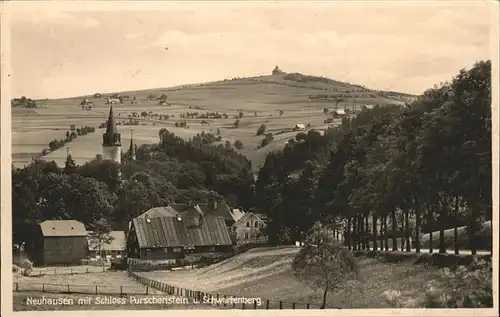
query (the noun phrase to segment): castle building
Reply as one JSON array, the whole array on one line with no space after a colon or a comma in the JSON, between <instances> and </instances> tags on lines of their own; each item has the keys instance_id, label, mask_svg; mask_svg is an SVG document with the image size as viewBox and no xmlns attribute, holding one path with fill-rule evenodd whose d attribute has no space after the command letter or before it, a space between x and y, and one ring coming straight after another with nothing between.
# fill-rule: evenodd
<instances>
[{"instance_id":1,"label":"castle building","mask_svg":"<svg viewBox=\"0 0 500 317\"><path fill-rule=\"evenodd\" d=\"M103 135L102 151L102 155L104 160L110 160L119 164L121 163L121 134L118 132L113 112L113 108L111 105L110 109L107 124L106 131Z\"/></svg>"}]
</instances>

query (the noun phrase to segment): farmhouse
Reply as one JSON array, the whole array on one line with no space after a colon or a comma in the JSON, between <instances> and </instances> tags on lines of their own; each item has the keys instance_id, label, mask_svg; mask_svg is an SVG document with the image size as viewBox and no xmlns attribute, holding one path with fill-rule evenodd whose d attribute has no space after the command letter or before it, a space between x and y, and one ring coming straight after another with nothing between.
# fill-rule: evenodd
<instances>
[{"instance_id":1,"label":"farmhouse","mask_svg":"<svg viewBox=\"0 0 500 317\"><path fill-rule=\"evenodd\" d=\"M293 130L296 131L302 131L306 129L306 126L303 124L296 124Z\"/></svg>"},{"instance_id":2,"label":"farmhouse","mask_svg":"<svg viewBox=\"0 0 500 317\"><path fill-rule=\"evenodd\" d=\"M79 264L80 260L86 257L88 253L87 234L84 224L75 220L46 220L39 224L39 231L34 241L34 262L39 265L70 264Z\"/></svg>"},{"instance_id":3,"label":"farmhouse","mask_svg":"<svg viewBox=\"0 0 500 317\"><path fill-rule=\"evenodd\" d=\"M232 251L232 242L223 218L219 216L203 215L200 210L193 207L184 215L165 217L156 217L152 218L146 217L133 219L127 240L127 253L129 258L136 258L142 260L157 260L180 259L184 258L186 253L205 253L228 252Z\"/></svg>"},{"instance_id":4,"label":"farmhouse","mask_svg":"<svg viewBox=\"0 0 500 317\"><path fill-rule=\"evenodd\" d=\"M246 212L233 226L234 230L236 233L237 244L241 244L255 242L265 241L263 230L268 224L263 220L256 214L252 212Z\"/></svg>"},{"instance_id":5,"label":"farmhouse","mask_svg":"<svg viewBox=\"0 0 500 317\"><path fill-rule=\"evenodd\" d=\"M332 114L334 118L341 118L346 116L347 114L345 109L337 109L335 110L334 110L333 114Z\"/></svg>"},{"instance_id":6,"label":"farmhouse","mask_svg":"<svg viewBox=\"0 0 500 317\"><path fill-rule=\"evenodd\" d=\"M94 258L120 258L125 255L126 246L125 231L111 231L110 235L112 239L109 243L102 243L101 246L98 240L91 238L92 231L88 231L87 234L89 253L88 252L89 257Z\"/></svg>"}]
</instances>

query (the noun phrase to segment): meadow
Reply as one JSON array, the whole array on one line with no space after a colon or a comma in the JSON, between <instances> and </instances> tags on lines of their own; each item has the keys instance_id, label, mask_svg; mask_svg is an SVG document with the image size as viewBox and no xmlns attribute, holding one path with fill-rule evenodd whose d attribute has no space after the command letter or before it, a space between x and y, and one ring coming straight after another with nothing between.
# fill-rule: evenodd
<instances>
[{"instance_id":1,"label":"meadow","mask_svg":"<svg viewBox=\"0 0 500 317\"><path fill-rule=\"evenodd\" d=\"M217 293L238 296L259 297L263 300L321 304L322 294L321 290L315 290L297 280L293 275L291 263L299 248L293 247L280 247L278 248L257 248L224 261L207 267L188 271L159 271L138 273L141 275L176 286L213 293ZM443 275L442 271L433 267L417 264L412 261L405 261L397 263L389 263L376 258L366 257L358 257L361 275L360 281L336 291L332 291L328 297L327 307L334 308L384 308L391 307L386 298L388 292L399 292L399 300L404 306L409 307L419 306L430 286L436 287L438 292Z\"/></svg>"},{"instance_id":2,"label":"meadow","mask_svg":"<svg viewBox=\"0 0 500 317\"><path fill-rule=\"evenodd\" d=\"M333 81L329 82L310 80L293 81L282 75L273 75L200 84L169 88L124 92L120 92L120 96L128 96L124 103L113 105L116 120L122 124L117 128L122 135L122 151L128 150L130 139L130 130L133 129L134 140L138 146L158 142L158 133L161 128L166 128L177 135L187 139L201 132L216 134L218 129L222 138L221 142L240 140L244 145L240 152L251 160L255 170L261 166L268 152L282 148L297 133L289 131L297 124L310 125L309 129L325 130L328 126L324 120L330 115L323 112L324 108L334 109L336 103L339 108L358 110L365 104L402 104L405 100L386 96L358 86ZM97 129L107 118L110 106L105 103L106 95L94 99L93 92L88 96L38 101L38 108L30 109L16 107L12 109L12 152L13 162L16 167L22 167L47 148L50 141L64 138L71 125L96 127L96 131L80 137L47 155L42 157L46 160L53 160L60 165L64 164L67 147L78 165L93 159L101 150L103 128ZM228 116L219 119L203 118L181 118L181 114L189 112L217 112ZM256 131L261 124L265 124L268 132L274 133L274 141L264 147L258 148L264 136L257 136ZM167 94L169 105L160 105L158 101L147 97L162 95ZM90 110L83 110L80 104L84 97L95 104ZM330 95L330 100L310 99L317 94ZM238 128L233 127L239 112L243 113ZM175 122L185 121L188 127L176 127ZM123 125L131 120L136 120L138 125ZM158 119L159 115L169 115L168 119ZM139 116L143 112L149 112L148 116ZM341 120L334 120L333 124L338 124ZM279 133L283 130L291 132Z\"/></svg>"}]
</instances>

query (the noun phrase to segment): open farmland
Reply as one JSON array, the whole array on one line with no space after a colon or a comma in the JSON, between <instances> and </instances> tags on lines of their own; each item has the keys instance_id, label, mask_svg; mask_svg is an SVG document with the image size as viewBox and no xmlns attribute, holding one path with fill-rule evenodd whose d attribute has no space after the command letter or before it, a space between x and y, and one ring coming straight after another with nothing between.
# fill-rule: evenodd
<instances>
[{"instance_id":1,"label":"open farmland","mask_svg":"<svg viewBox=\"0 0 500 317\"><path fill-rule=\"evenodd\" d=\"M322 292L314 290L298 281L292 274L291 263L298 248L292 247L279 248L262 248L254 249L214 265L190 271L162 271L139 273L149 278L168 283L173 285L207 292L238 296L260 297L264 300L276 301L321 303ZM360 257L359 261L361 276L361 281L352 287L346 287L335 293L330 294L328 300L328 307L338 308L378 308L389 307L384 300L384 292L394 290L401 291L401 300L410 306L423 297L431 282L438 281L442 278L440 270L422 265L413 264L412 261L395 263L386 263L374 258Z\"/></svg>"},{"instance_id":2,"label":"open farmland","mask_svg":"<svg viewBox=\"0 0 500 317\"><path fill-rule=\"evenodd\" d=\"M358 86L332 81L303 80L299 81L287 80L285 75L276 75L232 80L170 88L119 93L129 97L123 104L113 104L116 120L121 124L118 129L122 136L122 150L127 151L130 138L130 129L134 129L134 138L137 145L158 142L158 130L165 128L185 139L203 131L214 133L219 129L223 142L241 140L244 146L241 152L251 160L255 169L260 167L267 153L283 147L287 140L295 136L295 132L276 134L285 129L291 129L297 124L310 124L311 128L326 129L324 108L334 109L336 103L339 108L359 109L363 104L387 104L402 103L406 100L381 95L375 91L368 90ZM34 156L40 156L42 150L47 148L50 141L64 138L71 125L78 127L85 125L95 127L96 131L80 137L43 157L47 160L55 160L59 165L63 165L68 147L77 164L82 164L100 154L103 129L97 129L107 118L109 105L105 104L106 94L97 99L91 96L39 101L37 109L12 108L12 153L14 166L21 167L30 162ZM275 134L275 140L266 147L258 149L263 136L256 136L256 130L261 124L265 124L270 132ZM194 117L181 118L181 114L188 112L203 114L208 112L228 115L219 119ZM159 96L163 93L167 95L170 106L161 106L157 100L149 100L147 96ZM82 110L80 104L84 97L95 104L91 110ZM244 113L238 128L234 128L234 123L240 111ZM175 122L187 121L187 128L175 128ZM325 95L330 96L328 100L311 99L310 96ZM138 121L138 125L125 125L131 118ZM149 117L138 116L143 112L150 112ZM169 115L168 119L158 119L158 115ZM136 97L136 103L132 103L132 97ZM135 111L138 117L132 117Z\"/></svg>"}]
</instances>

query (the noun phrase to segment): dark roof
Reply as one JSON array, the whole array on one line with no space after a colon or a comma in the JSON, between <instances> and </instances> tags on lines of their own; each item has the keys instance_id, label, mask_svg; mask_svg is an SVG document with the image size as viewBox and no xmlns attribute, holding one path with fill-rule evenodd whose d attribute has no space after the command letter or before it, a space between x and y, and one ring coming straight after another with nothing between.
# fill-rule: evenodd
<instances>
[{"instance_id":1,"label":"dark roof","mask_svg":"<svg viewBox=\"0 0 500 317\"><path fill-rule=\"evenodd\" d=\"M43 236L48 237L50 236L55 237L82 236L87 236L87 232L83 223L75 220L46 220L39 224L41 228Z\"/></svg>"},{"instance_id":2,"label":"dark roof","mask_svg":"<svg viewBox=\"0 0 500 317\"><path fill-rule=\"evenodd\" d=\"M113 107L111 105L107 122L106 133L104 133L108 136L108 140L113 140L113 136L118 133L113 111Z\"/></svg>"},{"instance_id":3,"label":"dark roof","mask_svg":"<svg viewBox=\"0 0 500 317\"><path fill-rule=\"evenodd\" d=\"M133 222L140 248L150 247L152 248L161 247L205 246L226 245L233 245L223 218L212 216L201 217L200 226L194 227L190 227L185 223L185 219L174 217L138 218L134 218Z\"/></svg>"}]
</instances>

